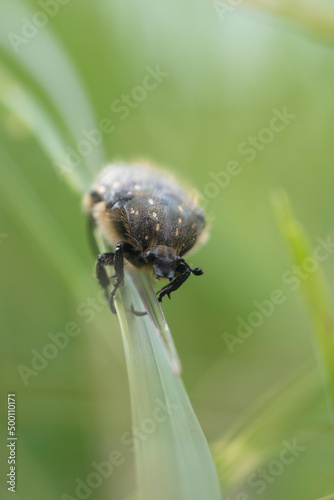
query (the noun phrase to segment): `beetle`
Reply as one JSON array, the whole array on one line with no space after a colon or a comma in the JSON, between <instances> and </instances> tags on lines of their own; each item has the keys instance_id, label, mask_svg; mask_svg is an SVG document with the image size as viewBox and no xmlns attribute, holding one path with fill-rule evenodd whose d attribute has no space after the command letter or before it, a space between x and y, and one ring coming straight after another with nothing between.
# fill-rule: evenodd
<instances>
[{"instance_id":1,"label":"beetle","mask_svg":"<svg viewBox=\"0 0 334 500\"><path fill-rule=\"evenodd\" d=\"M157 279L166 278L171 282L157 292L159 302L166 295L170 298L171 292L175 291L187 280L191 273L197 276L204 274L201 268L192 269L182 256L206 240L205 219L204 214L198 204L198 196L195 191L188 191L181 187L168 172L144 163L135 163L129 164L117 162L104 168L97 177L89 193L85 195L83 202L85 212L93 226L98 227L107 243L114 247L114 252L103 253L98 256L96 264L96 276L104 291L112 312L116 313L114 299L117 289L124 281L124 259L137 268L147 267L153 270ZM115 275L111 278L116 278L111 292L107 291L111 281L107 273L108 266L114 266Z\"/></svg>"}]
</instances>

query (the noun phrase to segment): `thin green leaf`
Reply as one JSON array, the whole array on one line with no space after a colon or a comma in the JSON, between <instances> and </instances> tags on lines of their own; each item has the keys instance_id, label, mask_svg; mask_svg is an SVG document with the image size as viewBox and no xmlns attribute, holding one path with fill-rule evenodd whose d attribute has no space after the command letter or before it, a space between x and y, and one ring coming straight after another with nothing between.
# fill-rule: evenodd
<instances>
[{"instance_id":1,"label":"thin green leaf","mask_svg":"<svg viewBox=\"0 0 334 500\"><path fill-rule=\"evenodd\" d=\"M220 490L213 460L205 437L192 408L181 379L172 369L161 340L168 328L156 298L150 277L144 272L134 274L127 273L124 286L120 290L116 305L122 331L129 378L134 428L141 429L144 436L136 450L137 480L140 494L147 500L188 500L213 500L221 498ZM148 316L136 317L131 311L131 303L137 311L147 310ZM172 356L172 366L175 361Z\"/></svg>"},{"instance_id":2,"label":"thin green leaf","mask_svg":"<svg viewBox=\"0 0 334 500\"><path fill-rule=\"evenodd\" d=\"M86 93L84 83L80 78L70 57L48 25L47 29L38 30L39 44L29 42L18 47L13 46L9 35L0 39L0 59L3 70L7 73L1 82L0 100L20 117L29 125L44 148L48 148L52 165L58 176L73 183L78 187L78 180L81 189L87 189L89 181L96 173L105 161L105 153L102 142L94 143L86 154L77 149L80 142L87 137L83 134L96 128L96 121ZM19 0L4 4L0 21L0 29L4 33L8 33L8 27L14 28L21 22L23 14L27 18L31 18L34 13L28 4ZM25 82L22 90L20 82Z\"/></svg>"},{"instance_id":3,"label":"thin green leaf","mask_svg":"<svg viewBox=\"0 0 334 500\"><path fill-rule=\"evenodd\" d=\"M308 312L312 322L315 335L316 354L320 364L320 369L324 376L324 383L329 396L329 404L334 405L334 325L332 311L329 296L328 287L319 262L316 270L308 274L307 279L302 280L301 288ZM288 197L285 192L280 192L272 195L272 200L274 209L282 235L289 249L295 263L303 268L306 259L314 259L314 251L302 226L294 217ZM333 423L333 408L330 412Z\"/></svg>"}]
</instances>

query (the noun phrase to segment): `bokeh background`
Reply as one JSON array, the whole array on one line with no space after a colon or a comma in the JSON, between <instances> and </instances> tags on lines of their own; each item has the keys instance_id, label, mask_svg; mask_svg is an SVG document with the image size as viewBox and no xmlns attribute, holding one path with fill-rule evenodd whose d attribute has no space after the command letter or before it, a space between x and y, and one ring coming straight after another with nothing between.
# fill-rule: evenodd
<instances>
[{"instance_id":1,"label":"bokeh background","mask_svg":"<svg viewBox=\"0 0 334 500\"><path fill-rule=\"evenodd\" d=\"M211 227L209 241L189 262L205 271L203 278L191 278L163 308L183 364L183 379L194 408L217 461L220 478L229 499L315 500L334 492L334 437L329 401L317 357L312 325L299 288L293 293L281 278L293 265L272 209L271 194L283 188L314 247L318 238L334 237L333 201L334 47L327 30L312 17L312 2L293 2L291 21L239 2L120 1L116 0L32 2L1 3L0 149L2 180L0 187L1 323L2 415L6 416L7 392L17 393L18 462L17 499L60 499L64 493L75 496L76 477L85 481L94 461L99 462L120 446L120 435L132 428L126 367L118 321L106 308L89 300L99 293L93 274L94 256L89 248L79 192L68 187L66 173L85 190L99 169L110 160L146 158L173 171L202 193ZM126 460L89 498L115 500L135 499L133 454L124 450ZM287 298L246 338L229 350L225 332L236 335L239 317L246 319L255 310L254 301L264 301L278 287ZM32 368L33 349L41 353L53 333L63 332L70 321L80 330L42 369L23 377L19 365ZM81 141L104 119L111 120L114 127L71 164L65 154L78 150ZM273 467L287 441L303 448L289 465ZM232 160L238 163L240 172L223 185L213 184L212 174L224 171ZM144 93L138 89L149 70L158 68L165 74L155 88ZM292 116L280 131L266 131L276 113L285 111ZM330 289L334 286L334 256L330 255L321 265ZM137 96L122 113L116 109L123 95ZM1 439L1 470L7 472L5 438ZM323 16L330 24L333 3L324 3ZM260 469L267 471L262 488L249 483L259 479ZM253 136L259 141L252 154L244 152ZM310 7L307 29L303 25L303 5ZM1 498L11 498L2 478ZM6 438L6 421L3 417L1 434ZM267 2L278 9L281 2Z\"/></svg>"}]
</instances>

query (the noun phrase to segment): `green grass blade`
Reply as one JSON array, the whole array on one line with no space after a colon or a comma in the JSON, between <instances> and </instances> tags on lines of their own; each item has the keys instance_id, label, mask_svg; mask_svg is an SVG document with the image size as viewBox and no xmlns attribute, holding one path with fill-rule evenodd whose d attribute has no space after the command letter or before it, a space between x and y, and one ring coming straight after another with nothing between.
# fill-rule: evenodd
<instances>
[{"instance_id":1,"label":"green grass blade","mask_svg":"<svg viewBox=\"0 0 334 500\"><path fill-rule=\"evenodd\" d=\"M220 490L213 460L206 440L191 405L180 377L173 372L161 340L165 333L165 321L157 302L154 290L149 276L144 273L139 273L134 276L128 273L125 280L125 286L120 288L120 292L116 301L116 305L122 331L128 370L131 398L134 429L140 429L136 454L137 476L139 492L145 499L174 500L213 500L221 498ZM149 314L142 317L135 316L131 311L131 303L139 312L146 308Z\"/></svg>"},{"instance_id":2,"label":"green grass blade","mask_svg":"<svg viewBox=\"0 0 334 500\"><path fill-rule=\"evenodd\" d=\"M327 390L332 407L331 414L333 423L334 387L334 325L328 289L324 275L319 263L317 267L313 272L309 272L306 279L301 280L301 288L308 312L312 322L315 335L316 345L316 352L325 381L325 386ZM303 269L306 259L310 259L315 260L314 251L302 226L294 217L288 197L284 191L273 195L272 200L274 209L282 235L289 249L295 264Z\"/></svg>"},{"instance_id":3,"label":"green grass blade","mask_svg":"<svg viewBox=\"0 0 334 500\"><path fill-rule=\"evenodd\" d=\"M93 129L97 128L94 113L86 92L85 86L67 52L53 31L48 27L38 31L39 44L28 43L18 48L13 47L10 42L9 35L0 40L0 59L3 68L10 78L2 78L0 89L0 99L32 128L44 148L51 146L51 163L58 177L75 182L81 180L80 189L87 189L88 185L87 181L95 175L105 161L105 153L102 140L94 143L87 152L81 152L79 145ZM4 33L8 33L8 26L14 28L18 23L18 12L30 19L34 13L27 2L14 0L5 4L0 19L0 29Z\"/></svg>"},{"instance_id":4,"label":"green grass blade","mask_svg":"<svg viewBox=\"0 0 334 500\"><path fill-rule=\"evenodd\" d=\"M50 159L52 163L55 158L59 158L63 156L66 145L66 138L62 131L52 119L48 109L30 93L29 89L19 84L10 74L6 68L0 65L1 74L0 79L0 102L4 108L8 110L12 115L20 120L24 125L35 137L42 149ZM54 167L59 179L66 182L71 189L78 192L82 192L89 187L89 177L84 169L74 168L73 164L72 167Z\"/></svg>"}]
</instances>

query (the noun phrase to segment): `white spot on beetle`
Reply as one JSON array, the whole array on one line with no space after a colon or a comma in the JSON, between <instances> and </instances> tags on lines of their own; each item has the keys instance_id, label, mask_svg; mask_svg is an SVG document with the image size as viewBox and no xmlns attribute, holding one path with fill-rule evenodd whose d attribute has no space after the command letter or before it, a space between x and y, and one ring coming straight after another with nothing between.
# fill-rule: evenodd
<instances>
[{"instance_id":1,"label":"white spot on beetle","mask_svg":"<svg viewBox=\"0 0 334 500\"><path fill-rule=\"evenodd\" d=\"M138 215L139 214L138 209L136 212L135 210L135 215Z\"/></svg>"},{"instance_id":2,"label":"white spot on beetle","mask_svg":"<svg viewBox=\"0 0 334 500\"><path fill-rule=\"evenodd\" d=\"M179 218L178 221L181 225L182 222L182 218Z\"/></svg>"},{"instance_id":3,"label":"white spot on beetle","mask_svg":"<svg viewBox=\"0 0 334 500\"><path fill-rule=\"evenodd\" d=\"M155 219L157 217L157 213L155 212L153 212L152 215Z\"/></svg>"},{"instance_id":4,"label":"white spot on beetle","mask_svg":"<svg viewBox=\"0 0 334 500\"><path fill-rule=\"evenodd\" d=\"M135 212L133 208L131 208L130 213L133 214Z\"/></svg>"},{"instance_id":5,"label":"white spot on beetle","mask_svg":"<svg viewBox=\"0 0 334 500\"><path fill-rule=\"evenodd\" d=\"M127 193L128 195L132 195L132 191L128 191Z\"/></svg>"},{"instance_id":6,"label":"white spot on beetle","mask_svg":"<svg viewBox=\"0 0 334 500\"><path fill-rule=\"evenodd\" d=\"M178 207L178 208L180 212L183 212L183 208L180 204Z\"/></svg>"},{"instance_id":7,"label":"white spot on beetle","mask_svg":"<svg viewBox=\"0 0 334 500\"><path fill-rule=\"evenodd\" d=\"M147 239L149 238L146 234L145 239L145 240L149 240Z\"/></svg>"},{"instance_id":8,"label":"white spot on beetle","mask_svg":"<svg viewBox=\"0 0 334 500\"><path fill-rule=\"evenodd\" d=\"M160 229L160 224L157 224L156 229L156 231L159 231Z\"/></svg>"},{"instance_id":9,"label":"white spot on beetle","mask_svg":"<svg viewBox=\"0 0 334 500\"><path fill-rule=\"evenodd\" d=\"M151 198L150 197L148 201L151 206L154 202L155 201Z\"/></svg>"},{"instance_id":10,"label":"white spot on beetle","mask_svg":"<svg viewBox=\"0 0 334 500\"><path fill-rule=\"evenodd\" d=\"M179 229L177 228L176 228L175 234L177 237L179 233Z\"/></svg>"},{"instance_id":11,"label":"white spot on beetle","mask_svg":"<svg viewBox=\"0 0 334 500\"><path fill-rule=\"evenodd\" d=\"M139 190L140 189L140 185L136 184L134 187L135 190Z\"/></svg>"}]
</instances>

